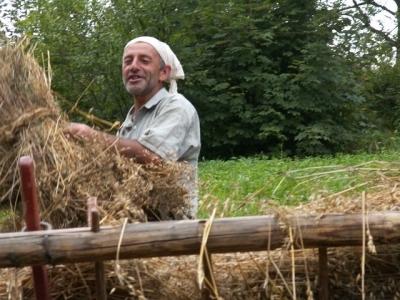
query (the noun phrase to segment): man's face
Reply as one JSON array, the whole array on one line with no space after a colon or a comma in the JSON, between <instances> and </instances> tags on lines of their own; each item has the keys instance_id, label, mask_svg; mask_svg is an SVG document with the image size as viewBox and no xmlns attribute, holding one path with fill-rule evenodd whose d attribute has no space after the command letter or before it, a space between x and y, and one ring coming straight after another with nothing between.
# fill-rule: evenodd
<instances>
[{"instance_id":1,"label":"man's face","mask_svg":"<svg viewBox=\"0 0 400 300\"><path fill-rule=\"evenodd\" d=\"M123 55L122 72L123 82L127 91L136 98L142 98L147 100L153 96L162 86L162 82L166 80L169 74L165 68L160 69L161 58L154 48L149 44L141 42L138 42L126 48Z\"/></svg>"}]
</instances>

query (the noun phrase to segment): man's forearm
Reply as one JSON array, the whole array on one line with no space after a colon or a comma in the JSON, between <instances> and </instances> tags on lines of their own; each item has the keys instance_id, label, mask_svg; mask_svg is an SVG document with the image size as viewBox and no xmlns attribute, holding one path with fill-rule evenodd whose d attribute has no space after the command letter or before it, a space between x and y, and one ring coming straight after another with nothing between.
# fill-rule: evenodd
<instances>
[{"instance_id":1,"label":"man's forearm","mask_svg":"<svg viewBox=\"0 0 400 300\"><path fill-rule=\"evenodd\" d=\"M118 152L127 157L135 158L139 163L145 163L143 164L152 163L158 163L162 160L159 156L141 144L137 140L133 140L116 137L112 135L101 132L99 132L109 146L114 145L118 151Z\"/></svg>"}]
</instances>

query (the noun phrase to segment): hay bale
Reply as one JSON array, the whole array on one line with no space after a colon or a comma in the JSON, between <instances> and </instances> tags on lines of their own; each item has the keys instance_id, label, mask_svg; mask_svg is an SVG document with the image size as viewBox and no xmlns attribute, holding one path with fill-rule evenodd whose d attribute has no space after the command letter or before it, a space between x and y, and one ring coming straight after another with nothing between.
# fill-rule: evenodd
<instances>
[{"instance_id":1,"label":"hay bale","mask_svg":"<svg viewBox=\"0 0 400 300\"><path fill-rule=\"evenodd\" d=\"M12 202L18 198L19 180L17 170L17 161L22 154L34 157L41 204L42 218L48 221L56 228L86 225L86 198L93 196L98 198L102 215L107 217L102 221L108 224L123 217L127 217L132 221L145 221L145 210L166 211L178 219L190 205L187 193L180 184L183 176L190 176L189 168L182 164L165 163L161 165L141 165L130 159L119 155L114 147L109 147L99 140L88 143L82 140L66 136L63 131L68 123L67 117L62 114L54 99L49 86L50 79L39 66L29 50L25 49L25 42L14 47L7 46L0 49L0 174L1 181L0 201L8 200Z\"/></svg>"}]
</instances>

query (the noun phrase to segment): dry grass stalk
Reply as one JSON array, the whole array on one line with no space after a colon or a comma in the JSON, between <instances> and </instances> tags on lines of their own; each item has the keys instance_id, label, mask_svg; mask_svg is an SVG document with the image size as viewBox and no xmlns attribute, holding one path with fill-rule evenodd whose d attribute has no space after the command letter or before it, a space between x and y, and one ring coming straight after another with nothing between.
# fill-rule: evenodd
<instances>
[{"instance_id":1,"label":"dry grass stalk","mask_svg":"<svg viewBox=\"0 0 400 300\"><path fill-rule=\"evenodd\" d=\"M197 279L199 290L206 287L212 291L212 295L219 299L218 290L212 270L212 263L207 248L207 243L208 239L216 213L216 209L214 209L210 217L206 222L204 228L202 236L202 241L200 249L197 270ZM205 272L205 268L209 270L209 274L210 278L207 278Z\"/></svg>"}]
</instances>

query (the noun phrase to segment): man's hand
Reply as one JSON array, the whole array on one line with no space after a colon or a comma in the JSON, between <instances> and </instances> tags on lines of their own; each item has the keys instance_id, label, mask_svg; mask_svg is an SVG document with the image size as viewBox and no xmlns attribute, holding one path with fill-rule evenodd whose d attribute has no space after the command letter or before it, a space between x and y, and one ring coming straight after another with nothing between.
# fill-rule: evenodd
<instances>
[{"instance_id":1,"label":"man's hand","mask_svg":"<svg viewBox=\"0 0 400 300\"><path fill-rule=\"evenodd\" d=\"M64 133L69 134L75 137L82 138L86 140L89 140L94 139L97 134L97 131L84 124L78 123L70 123L68 127L64 130Z\"/></svg>"},{"instance_id":2,"label":"man's hand","mask_svg":"<svg viewBox=\"0 0 400 300\"><path fill-rule=\"evenodd\" d=\"M159 156L142 145L136 140L121 139L111 135L97 131L88 126L84 124L78 123L70 123L68 127L64 131L65 134L68 134L78 138L82 138L89 141L92 141L96 139L102 141L108 146L114 145L116 150L120 152L123 156L135 158L137 162L142 163L153 163L157 164L161 162L161 158Z\"/></svg>"}]
</instances>

